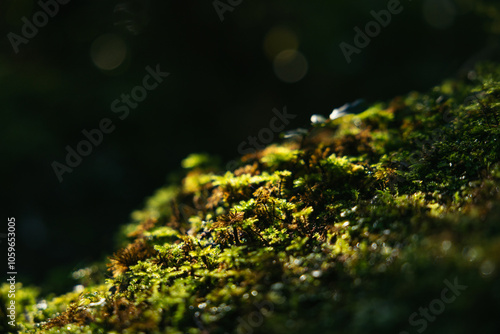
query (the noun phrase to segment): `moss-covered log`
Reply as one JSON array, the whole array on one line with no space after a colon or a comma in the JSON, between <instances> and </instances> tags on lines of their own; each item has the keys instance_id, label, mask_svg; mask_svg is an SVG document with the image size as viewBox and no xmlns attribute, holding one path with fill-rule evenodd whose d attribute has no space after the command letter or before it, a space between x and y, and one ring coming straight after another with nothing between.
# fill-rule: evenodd
<instances>
[{"instance_id":1,"label":"moss-covered log","mask_svg":"<svg viewBox=\"0 0 500 334\"><path fill-rule=\"evenodd\" d=\"M306 132L241 158L239 168L231 171L221 170L216 162L204 154L193 154L184 161L185 177L159 190L147 200L144 209L132 213L132 221L120 233L121 247L108 259L108 274L103 263L73 273L81 282L79 290L60 296L38 296L35 288L18 285L17 307L18 329L22 332L71 333L418 333L499 333L500 323L497 319L500 306L499 272L500 268L500 67L485 63L463 80L450 80L424 94L414 92L386 103L375 104L364 111L313 124ZM7 301L8 286L3 284L0 297Z\"/></svg>"}]
</instances>

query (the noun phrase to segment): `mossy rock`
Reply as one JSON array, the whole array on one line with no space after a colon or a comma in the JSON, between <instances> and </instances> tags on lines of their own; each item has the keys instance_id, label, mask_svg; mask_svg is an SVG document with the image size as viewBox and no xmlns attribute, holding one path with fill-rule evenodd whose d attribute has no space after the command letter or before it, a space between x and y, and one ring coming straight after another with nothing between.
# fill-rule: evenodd
<instances>
[{"instance_id":1,"label":"mossy rock","mask_svg":"<svg viewBox=\"0 0 500 334\"><path fill-rule=\"evenodd\" d=\"M159 190L147 200L144 209L132 213L132 221L120 233L121 247L108 261L108 274L103 263L78 271L80 290L61 296L38 297L37 289L18 285L17 318L19 332L70 333L418 333L499 333L497 314L500 307L500 285L498 281L500 266L500 142L499 138L500 68L493 64L484 64L468 74L468 79L448 81L425 94L414 93L372 106L363 112L312 125L305 133L241 158L239 168L229 171L219 170L217 161L204 154L189 156L184 162L185 178ZM7 300L8 285L1 288L2 303ZM10 327L2 319L3 332Z\"/></svg>"}]
</instances>

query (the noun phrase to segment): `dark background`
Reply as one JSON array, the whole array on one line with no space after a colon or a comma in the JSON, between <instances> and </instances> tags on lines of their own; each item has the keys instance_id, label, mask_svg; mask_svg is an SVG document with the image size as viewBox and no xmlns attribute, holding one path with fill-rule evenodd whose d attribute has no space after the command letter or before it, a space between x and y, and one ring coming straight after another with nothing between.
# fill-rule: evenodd
<instances>
[{"instance_id":1,"label":"dark background","mask_svg":"<svg viewBox=\"0 0 500 334\"><path fill-rule=\"evenodd\" d=\"M192 152L207 152L228 161L238 156L238 144L270 123L273 108L287 106L288 112L297 116L286 129L307 126L312 113L328 115L333 108L362 97L369 102L383 101L412 90L425 91L445 79L465 75L476 60L498 59L498 39L500 35L499 5L494 0L401 0L403 10L348 64L338 46L342 42L353 44L355 26L362 28L371 20L370 11L387 9L387 1L291 1L246 0L225 13L222 23L211 1L136 0L132 1L72 1L59 7L59 12L15 53L6 34L10 32L21 35L23 15L30 20L41 8L36 1L6 0L0 2L0 81L1 204L5 227L8 217L15 217L17 224L17 267L20 279L27 284L41 284L48 291L61 292L72 287L71 271L103 258L115 249L114 236L122 224L129 222L129 214L143 205L144 199L165 183L167 174L180 168L180 161ZM71 174L65 173L60 184L51 166L54 160L64 164L67 144L74 148L83 137L81 131L95 129L102 118L110 118L116 127ZM111 102L141 83L148 66L157 66L170 74L124 121L111 111ZM294 83L285 82L276 75L273 63L276 53L292 47L289 39L298 41L298 51L307 59L307 71L302 79ZM103 69L95 54L108 59L120 54L119 40L125 47L124 60L111 70ZM267 55L263 45L269 33L281 29L287 33L269 41L276 51ZM108 42L99 43L99 37L110 33ZM284 72L297 70L292 64Z\"/></svg>"}]
</instances>

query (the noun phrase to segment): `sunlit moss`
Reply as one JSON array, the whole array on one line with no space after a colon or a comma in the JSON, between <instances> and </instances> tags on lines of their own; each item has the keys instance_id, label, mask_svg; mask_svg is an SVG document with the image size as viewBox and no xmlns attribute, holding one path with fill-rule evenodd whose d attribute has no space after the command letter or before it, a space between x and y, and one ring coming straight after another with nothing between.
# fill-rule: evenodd
<instances>
[{"instance_id":1,"label":"sunlit moss","mask_svg":"<svg viewBox=\"0 0 500 334\"><path fill-rule=\"evenodd\" d=\"M500 68L485 63L474 72L475 81L449 81L426 94L414 93L375 105L356 115L347 115L314 127L303 137L276 144L242 158L240 168L233 171L217 170L213 159L203 154L188 156L181 165L187 170L184 178L158 191L146 201L145 208L132 213L132 222L120 231L119 248L109 259L107 278L88 279L83 291L42 299L34 289L24 287L19 327L25 331L92 333L114 332L119 333L272 333L360 333L399 332L409 328L408 316L440 295L445 279L452 280L456 277L469 288L460 301L446 309L447 316L429 325L435 333L456 332L455 318L495 318L500 295L496 287L500 265L500 156L499 126ZM482 324L471 320L461 325L465 332L472 332ZM4 302L7 287L0 290ZM498 328L492 321L488 328Z\"/></svg>"}]
</instances>

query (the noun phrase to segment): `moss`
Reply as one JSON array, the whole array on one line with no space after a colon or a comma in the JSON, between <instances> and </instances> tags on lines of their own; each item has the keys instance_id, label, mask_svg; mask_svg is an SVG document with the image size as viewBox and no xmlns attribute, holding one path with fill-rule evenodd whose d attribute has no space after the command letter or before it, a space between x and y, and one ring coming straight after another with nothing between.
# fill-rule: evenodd
<instances>
[{"instance_id":1,"label":"moss","mask_svg":"<svg viewBox=\"0 0 500 334\"><path fill-rule=\"evenodd\" d=\"M448 81L425 94L414 92L389 102L376 104L359 115L350 115L312 126L303 137L272 145L258 152L242 157L239 168L233 171L217 170L217 161L206 155L190 155L182 164L186 170L184 178L157 191L146 203L145 208L132 214L132 221L119 234L121 248L109 259L110 278L85 279L91 273L103 269L80 270L77 275L85 285L84 291L40 299L35 289L23 287L18 312L21 332L122 333L296 333L302 332L341 333L417 332L426 329L428 333L498 332L499 326L495 319L500 300L498 273L500 266L500 152L499 127L500 67L486 63L473 72L474 81ZM445 288L454 283L465 286L450 303L440 302ZM446 308L427 321L418 311L433 302ZM4 285L0 291L4 301L8 289Z\"/></svg>"}]
</instances>

